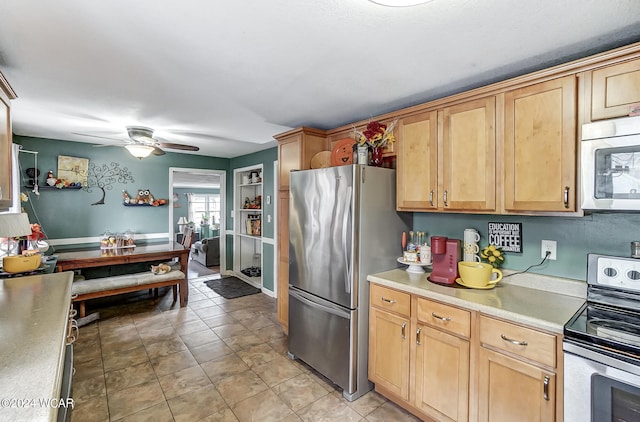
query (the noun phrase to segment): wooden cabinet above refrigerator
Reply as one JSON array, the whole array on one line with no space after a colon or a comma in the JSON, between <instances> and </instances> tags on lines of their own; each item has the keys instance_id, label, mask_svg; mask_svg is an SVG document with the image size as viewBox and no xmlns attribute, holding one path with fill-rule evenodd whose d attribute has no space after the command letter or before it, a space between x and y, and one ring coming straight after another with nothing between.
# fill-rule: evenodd
<instances>
[{"instance_id":1,"label":"wooden cabinet above refrigerator","mask_svg":"<svg viewBox=\"0 0 640 422\"><path fill-rule=\"evenodd\" d=\"M11 178L12 172L12 132L10 108L11 108L10 101L17 97L15 93L2 73L0 71L0 210L7 210L12 204L12 182Z\"/></svg>"}]
</instances>

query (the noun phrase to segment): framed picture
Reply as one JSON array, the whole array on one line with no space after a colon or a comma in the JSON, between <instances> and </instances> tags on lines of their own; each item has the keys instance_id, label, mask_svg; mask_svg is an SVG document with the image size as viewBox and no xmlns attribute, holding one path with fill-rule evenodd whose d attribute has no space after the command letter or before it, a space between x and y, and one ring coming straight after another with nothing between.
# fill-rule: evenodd
<instances>
[{"instance_id":1,"label":"framed picture","mask_svg":"<svg viewBox=\"0 0 640 422\"><path fill-rule=\"evenodd\" d=\"M58 155L58 171L57 178L67 180L71 183L81 184L81 186L86 186L88 177L88 165L89 159Z\"/></svg>"}]
</instances>

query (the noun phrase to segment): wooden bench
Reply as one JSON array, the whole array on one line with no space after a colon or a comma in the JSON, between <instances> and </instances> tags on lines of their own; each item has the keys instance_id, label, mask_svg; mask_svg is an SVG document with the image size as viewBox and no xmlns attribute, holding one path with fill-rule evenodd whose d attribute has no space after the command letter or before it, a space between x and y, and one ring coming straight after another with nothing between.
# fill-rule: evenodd
<instances>
[{"instance_id":1,"label":"wooden bench","mask_svg":"<svg viewBox=\"0 0 640 422\"><path fill-rule=\"evenodd\" d=\"M79 303L79 308L80 318L86 317L85 301L92 299L149 289L154 289L167 286L172 286L174 304L177 299L178 285L180 288L180 306L185 308L186 302L188 285L185 273L179 270L172 270L164 274L154 274L150 272L146 272L107 277L84 280L74 281L72 285L72 303Z\"/></svg>"}]
</instances>

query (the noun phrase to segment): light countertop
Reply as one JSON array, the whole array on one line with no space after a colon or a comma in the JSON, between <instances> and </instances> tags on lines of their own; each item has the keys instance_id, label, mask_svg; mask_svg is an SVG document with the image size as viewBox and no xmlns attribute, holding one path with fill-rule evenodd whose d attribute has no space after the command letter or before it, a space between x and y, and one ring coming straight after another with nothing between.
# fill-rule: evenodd
<instances>
[{"instance_id":1,"label":"light countertop","mask_svg":"<svg viewBox=\"0 0 640 422\"><path fill-rule=\"evenodd\" d=\"M58 273L0 279L0 420L15 421L47 421L56 420L58 409L54 406L46 406L44 400L59 399L62 378L73 272Z\"/></svg>"},{"instance_id":2,"label":"light countertop","mask_svg":"<svg viewBox=\"0 0 640 422\"><path fill-rule=\"evenodd\" d=\"M505 277L495 288L487 290L469 289L461 286L453 287L432 283L426 279L429 273L421 274L408 273L403 269L396 269L367 276L369 281L385 286L482 313L559 334L563 334L563 326L585 302L586 292L586 282L526 273ZM505 275L509 274L509 270L503 270Z\"/></svg>"}]
</instances>

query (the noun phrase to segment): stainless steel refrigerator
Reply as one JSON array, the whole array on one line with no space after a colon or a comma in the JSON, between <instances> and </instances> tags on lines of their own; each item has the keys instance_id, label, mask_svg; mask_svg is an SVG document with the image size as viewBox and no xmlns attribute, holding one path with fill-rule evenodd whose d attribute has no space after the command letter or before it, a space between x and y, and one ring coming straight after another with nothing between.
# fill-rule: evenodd
<instances>
[{"instance_id":1,"label":"stainless steel refrigerator","mask_svg":"<svg viewBox=\"0 0 640 422\"><path fill-rule=\"evenodd\" d=\"M289 254L289 357L302 360L342 388L344 398L354 400L373 388L367 377L368 350L368 317L369 285L366 275L398 267L397 258L401 256L401 235L409 226L409 215L396 212L396 183L394 170L360 165L351 165L293 172L290 177Z\"/></svg>"}]
</instances>

